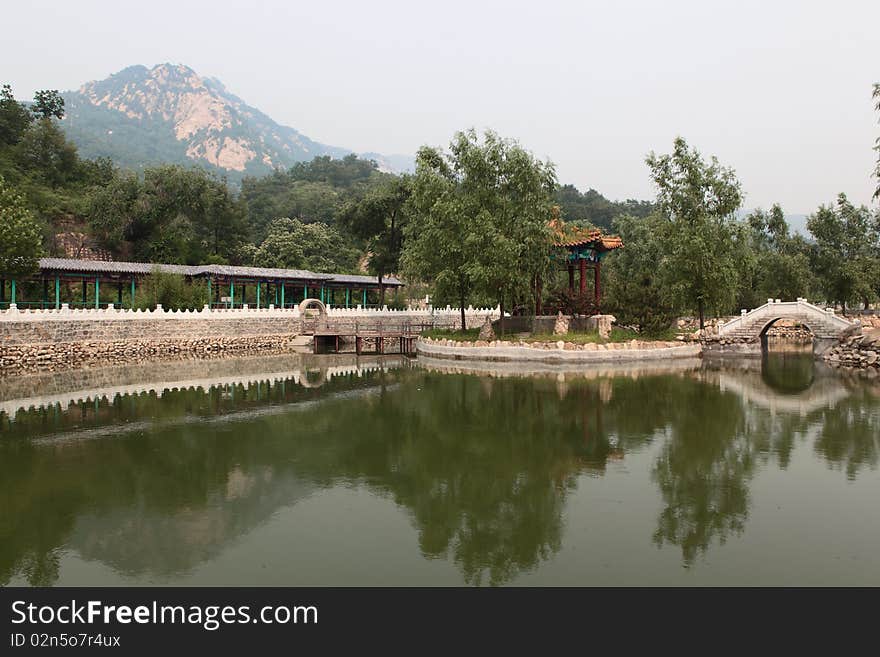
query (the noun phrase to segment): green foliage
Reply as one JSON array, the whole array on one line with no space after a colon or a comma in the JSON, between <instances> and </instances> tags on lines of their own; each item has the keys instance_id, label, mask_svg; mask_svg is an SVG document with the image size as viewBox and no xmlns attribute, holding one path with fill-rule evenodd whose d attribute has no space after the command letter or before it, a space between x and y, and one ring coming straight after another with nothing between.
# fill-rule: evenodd
<instances>
[{"instance_id":1,"label":"green foliage","mask_svg":"<svg viewBox=\"0 0 880 657\"><path fill-rule=\"evenodd\" d=\"M33 120L32 116L25 105L16 101L10 85L4 84L0 93L0 145L16 145Z\"/></svg>"},{"instance_id":2,"label":"green foliage","mask_svg":"<svg viewBox=\"0 0 880 657\"><path fill-rule=\"evenodd\" d=\"M42 237L40 227L28 210L22 197L0 177L0 272L9 276L16 277L30 274L37 269L42 247Z\"/></svg>"},{"instance_id":3,"label":"green foliage","mask_svg":"<svg viewBox=\"0 0 880 657\"><path fill-rule=\"evenodd\" d=\"M870 300L875 299L880 288L880 217L872 216L870 210L864 206L857 207L850 203L845 194L840 194L835 207L821 206L817 212L809 217L807 224L809 230L815 239L813 266L828 300L840 303L845 308L847 303L861 301L867 305Z\"/></svg>"},{"instance_id":4,"label":"green foliage","mask_svg":"<svg viewBox=\"0 0 880 657\"><path fill-rule=\"evenodd\" d=\"M64 116L64 101L57 90L40 90L35 93L34 102L32 106L32 110L35 115L45 120L55 118L61 120Z\"/></svg>"},{"instance_id":5,"label":"green foliage","mask_svg":"<svg viewBox=\"0 0 880 657\"><path fill-rule=\"evenodd\" d=\"M638 326L641 333L647 335L659 335L669 330L678 314L678 309L663 280L659 265L665 248L665 239L668 233L664 219L656 213L643 219L629 215L623 215L616 218L613 225L614 231L621 236L625 246L610 257L603 266L605 296L604 307L615 316L619 324Z\"/></svg>"},{"instance_id":6,"label":"green foliage","mask_svg":"<svg viewBox=\"0 0 880 657\"><path fill-rule=\"evenodd\" d=\"M409 176L391 178L380 187L371 190L362 200L349 202L343 210L339 219L340 225L367 245L369 271L378 276L381 284L383 275L398 272L403 245L403 235L409 216L409 200L412 193L412 185ZM384 288L382 288L380 304L384 305Z\"/></svg>"},{"instance_id":7,"label":"green foliage","mask_svg":"<svg viewBox=\"0 0 880 657\"><path fill-rule=\"evenodd\" d=\"M199 310L209 302L207 287L204 281L189 282L184 276L166 273L157 270L142 279L138 286L136 297L137 307L141 309L154 309L158 303L165 309L174 310Z\"/></svg>"},{"instance_id":8,"label":"green foliage","mask_svg":"<svg viewBox=\"0 0 880 657\"><path fill-rule=\"evenodd\" d=\"M401 260L405 272L413 278L433 280L437 296L454 295L462 309L462 324L468 299L476 289L510 299L528 292L536 274L549 268L550 235L547 221L551 211L551 197L556 181L553 165L539 161L513 141L500 138L489 130L480 143L475 132L471 130L455 134L448 154L425 146L419 151L412 195L413 216L405 231L406 242Z\"/></svg>"},{"instance_id":9,"label":"green foliage","mask_svg":"<svg viewBox=\"0 0 880 657\"><path fill-rule=\"evenodd\" d=\"M266 237L268 224L278 217L298 218L305 223L322 222L332 225L345 205L360 198L370 190L393 177L378 171L375 164L350 155L342 159L334 159L327 156L318 157L309 162L298 163L286 172L277 171L262 178L244 178L241 195L248 205L252 236L258 244Z\"/></svg>"},{"instance_id":10,"label":"green foliage","mask_svg":"<svg viewBox=\"0 0 880 657\"><path fill-rule=\"evenodd\" d=\"M873 197L875 200L880 199L880 137L876 137L874 149L878 152L878 159L875 168L874 174L878 181L878 183ZM873 97L875 101L875 109L880 113L880 84L874 84L873 91Z\"/></svg>"},{"instance_id":11,"label":"green foliage","mask_svg":"<svg viewBox=\"0 0 880 657\"><path fill-rule=\"evenodd\" d=\"M305 269L311 271L345 273L356 271L359 251L354 247L334 228L322 223L305 224L298 219L282 218L274 221L270 224L267 237L260 245L251 252L250 260L254 266Z\"/></svg>"},{"instance_id":12,"label":"green foliage","mask_svg":"<svg viewBox=\"0 0 880 657\"><path fill-rule=\"evenodd\" d=\"M751 308L761 304L768 298L794 299L811 296L817 284L810 266L810 246L806 240L798 235L791 236L781 208L777 203L768 212L758 209L746 218L747 231L745 252L742 260L739 299L739 307Z\"/></svg>"},{"instance_id":13,"label":"green foliage","mask_svg":"<svg viewBox=\"0 0 880 657\"><path fill-rule=\"evenodd\" d=\"M653 209L653 203L646 201L641 201L630 199L623 202L614 202L609 200L593 188L582 194L574 185L566 184L557 189L554 195L554 202L560 206L562 219L569 223L583 223L602 228L607 230L611 228L615 217L622 214L626 214L638 217L646 217Z\"/></svg>"},{"instance_id":14,"label":"green foliage","mask_svg":"<svg viewBox=\"0 0 880 657\"><path fill-rule=\"evenodd\" d=\"M58 187L74 181L78 173L78 158L75 145L67 141L62 131L52 119L47 117L37 120L25 131L16 147L16 158L22 169L34 172L32 177L51 187Z\"/></svg>"},{"instance_id":15,"label":"green foliage","mask_svg":"<svg viewBox=\"0 0 880 657\"><path fill-rule=\"evenodd\" d=\"M246 207L241 201L233 199L225 182L198 168L187 169L173 164L146 169L142 181L133 173L120 174L110 184L94 189L90 195L87 213L90 225L96 236L104 246L143 261L195 264L212 257L226 261L237 253L246 236Z\"/></svg>"},{"instance_id":16,"label":"green foliage","mask_svg":"<svg viewBox=\"0 0 880 657\"><path fill-rule=\"evenodd\" d=\"M707 164L696 150L690 148L681 137L675 139L673 153L664 155L650 154L646 160L654 183L658 191L657 206L665 221L662 240L664 249L661 262L665 283L674 299L697 308L702 329L705 307L724 308L732 305L737 288L739 247L733 217L742 200L740 185L731 169L721 166L714 156Z\"/></svg>"}]
</instances>

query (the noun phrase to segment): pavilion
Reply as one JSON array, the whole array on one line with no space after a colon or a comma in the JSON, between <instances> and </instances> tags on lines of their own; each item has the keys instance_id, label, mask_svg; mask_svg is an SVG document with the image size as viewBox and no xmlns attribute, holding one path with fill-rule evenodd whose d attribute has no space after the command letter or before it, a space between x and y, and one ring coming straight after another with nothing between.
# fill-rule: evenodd
<instances>
[{"instance_id":1,"label":"pavilion","mask_svg":"<svg viewBox=\"0 0 880 657\"><path fill-rule=\"evenodd\" d=\"M63 287L68 298L63 302L72 307L101 307L101 303L114 303L118 307L135 308L138 282L154 272L182 275L191 281L205 281L211 307L235 308L249 303L258 308L273 305L277 308L288 308L298 305L304 298L317 298L326 304L339 307L370 306L369 293L380 294L383 288L399 288L404 284L395 277L383 277L381 285L377 276L319 273L305 270L214 265L184 265L105 261L59 258L40 258L38 271L24 280L0 278L0 308L7 308L11 302L22 308L61 308ZM29 284L30 291L42 284L38 299L21 299L22 283ZM70 289L79 287L77 299L70 298ZM106 292L108 286L116 292L115 296Z\"/></svg>"},{"instance_id":2,"label":"pavilion","mask_svg":"<svg viewBox=\"0 0 880 657\"><path fill-rule=\"evenodd\" d=\"M549 224L554 233L554 248L556 259L565 263L568 273L568 287L571 294L575 294L575 268L579 270L579 280L578 293L583 296L586 292L587 268L593 271L593 286L595 307L599 309L601 300L601 262L608 253L624 246L620 236L604 235L600 229L585 229L565 224L555 217Z\"/></svg>"}]
</instances>

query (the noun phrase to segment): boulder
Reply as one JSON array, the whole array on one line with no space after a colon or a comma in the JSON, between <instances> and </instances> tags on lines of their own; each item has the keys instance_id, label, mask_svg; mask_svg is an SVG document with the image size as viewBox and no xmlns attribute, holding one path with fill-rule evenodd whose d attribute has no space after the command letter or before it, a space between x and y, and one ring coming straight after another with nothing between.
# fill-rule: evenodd
<instances>
[{"instance_id":1,"label":"boulder","mask_svg":"<svg viewBox=\"0 0 880 657\"><path fill-rule=\"evenodd\" d=\"M568 333L569 329L570 321L569 317L563 315L561 311L560 311L557 316L554 327L554 335L564 335Z\"/></svg>"},{"instance_id":2,"label":"boulder","mask_svg":"<svg viewBox=\"0 0 880 657\"><path fill-rule=\"evenodd\" d=\"M604 339L608 339L610 336L612 325L617 319L612 315L595 315L596 324L600 338Z\"/></svg>"},{"instance_id":3,"label":"boulder","mask_svg":"<svg viewBox=\"0 0 880 657\"><path fill-rule=\"evenodd\" d=\"M491 321L490 317L487 315L478 335L478 340L488 342L494 341L496 337Z\"/></svg>"}]
</instances>

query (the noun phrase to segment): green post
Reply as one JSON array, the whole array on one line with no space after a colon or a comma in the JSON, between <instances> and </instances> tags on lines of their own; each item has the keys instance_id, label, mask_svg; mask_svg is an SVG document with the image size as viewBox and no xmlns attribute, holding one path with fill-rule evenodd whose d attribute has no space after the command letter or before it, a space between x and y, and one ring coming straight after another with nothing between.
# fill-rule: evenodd
<instances>
[{"instance_id":1,"label":"green post","mask_svg":"<svg viewBox=\"0 0 880 657\"><path fill-rule=\"evenodd\" d=\"M281 288L281 305L282 309L284 308L285 304L285 284L282 283Z\"/></svg>"},{"instance_id":2,"label":"green post","mask_svg":"<svg viewBox=\"0 0 880 657\"><path fill-rule=\"evenodd\" d=\"M232 308L234 308L234 279L230 279L230 303Z\"/></svg>"},{"instance_id":3,"label":"green post","mask_svg":"<svg viewBox=\"0 0 880 657\"><path fill-rule=\"evenodd\" d=\"M346 308L350 307L350 294L351 290L350 288L346 288L346 292L345 303Z\"/></svg>"},{"instance_id":4,"label":"green post","mask_svg":"<svg viewBox=\"0 0 880 657\"><path fill-rule=\"evenodd\" d=\"M366 308L367 306L367 291L365 287L363 290L363 307Z\"/></svg>"},{"instance_id":5,"label":"green post","mask_svg":"<svg viewBox=\"0 0 880 657\"><path fill-rule=\"evenodd\" d=\"M210 276L207 280L208 303L209 309L212 303L212 282Z\"/></svg>"},{"instance_id":6,"label":"green post","mask_svg":"<svg viewBox=\"0 0 880 657\"><path fill-rule=\"evenodd\" d=\"M136 282L135 277L132 277L131 281L131 285L130 296L131 296L130 303L130 307L133 311L135 307L135 302Z\"/></svg>"},{"instance_id":7,"label":"green post","mask_svg":"<svg viewBox=\"0 0 880 657\"><path fill-rule=\"evenodd\" d=\"M60 277L56 275L55 280L55 309L58 310L60 309Z\"/></svg>"},{"instance_id":8,"label":"green post","mask_svg":"<svg viewBox=\"0 0 880 657\"><path fill-rule=\"evenodd\" d=\"M307 299L308 297L308 285L304 286L304 299Z\"/></svg>"},{"instance_id":9,"label":"green post","mask_svg":"<svg viewBox=\"0 0 880 657\"><path fill-rule=\"evenodd\" d=\"M15 279L11 279L11 303L15 304L16 302L17 285Z\"/></svg>"},{"instance_id":10,"label":"green post","mask_svg":"<svg viewBox=\"0 0 880 657\"><path fill-rule=\"evenodd\" d=\"M95 279L95 308L99 310L100 304L100 296L99 279L97 276Z\"/></svg>"},{"instance_id":11,"label":"green post","mask_svg":"<svg viewBox=\"0 0 880 657\"><path fill-rule=\"evenodd\" d=\"M325 302L324 295L325 297L325 292L324 287L322 284L320 291L320 299L323 304Z\"/></svg>"},{"instance_id":12,"label":"green post","mask_svg":"<svg viewBox=\"0 0 880 657\"><path fill-rule=\"evenodd\" d=\"M258 310L260 308L261 292L262 283L261 282L257 282L256 287L256 306Z\"/></svg>"}]
</instances>

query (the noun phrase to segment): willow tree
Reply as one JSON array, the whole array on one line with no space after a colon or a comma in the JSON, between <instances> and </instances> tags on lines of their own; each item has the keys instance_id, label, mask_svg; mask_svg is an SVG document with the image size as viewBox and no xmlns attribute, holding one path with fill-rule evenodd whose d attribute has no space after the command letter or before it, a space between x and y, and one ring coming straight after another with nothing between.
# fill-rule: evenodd
<instances>
[{"instance_id":1,"label":"willow tree","mask_svg":"<svg viewBox=\"0 0 880 657\"><path fill-rule=\"evenodd\" d=\"M696 149L691 149L682 137L675 139L673 153L660 155L651 152L646 159L657 191L657 205L665 221L663 229L661 264L665 281L671 293L698 310L700 327L704 328L705 306L726 307L733 303L737 285L737 256L740 249L733 215L743 202L740 185L733 170L722 166L714 156L707 163Z\"/></svg>"},{"instance_id":2,"label":"willow tree","mask_svg":"<svg viewBox=\"0 0 880 657\"><path fill-rule=\"evenodd\" d=\"M412 217L406 229L402 265L408 276L433 281L436 294L453 296L460 303L462 327L466 327L464 310L471 295L477 290L495 296L503 306L504 298L528 292L536 273L543 271L549 264L550 233L547 225L556 179L552 164L539 161L515 142L487 130L481 141L474 130L455 134L448 153L435 148L424 147L419 151L411 198Z\"/></svg>"}]
</instances>

